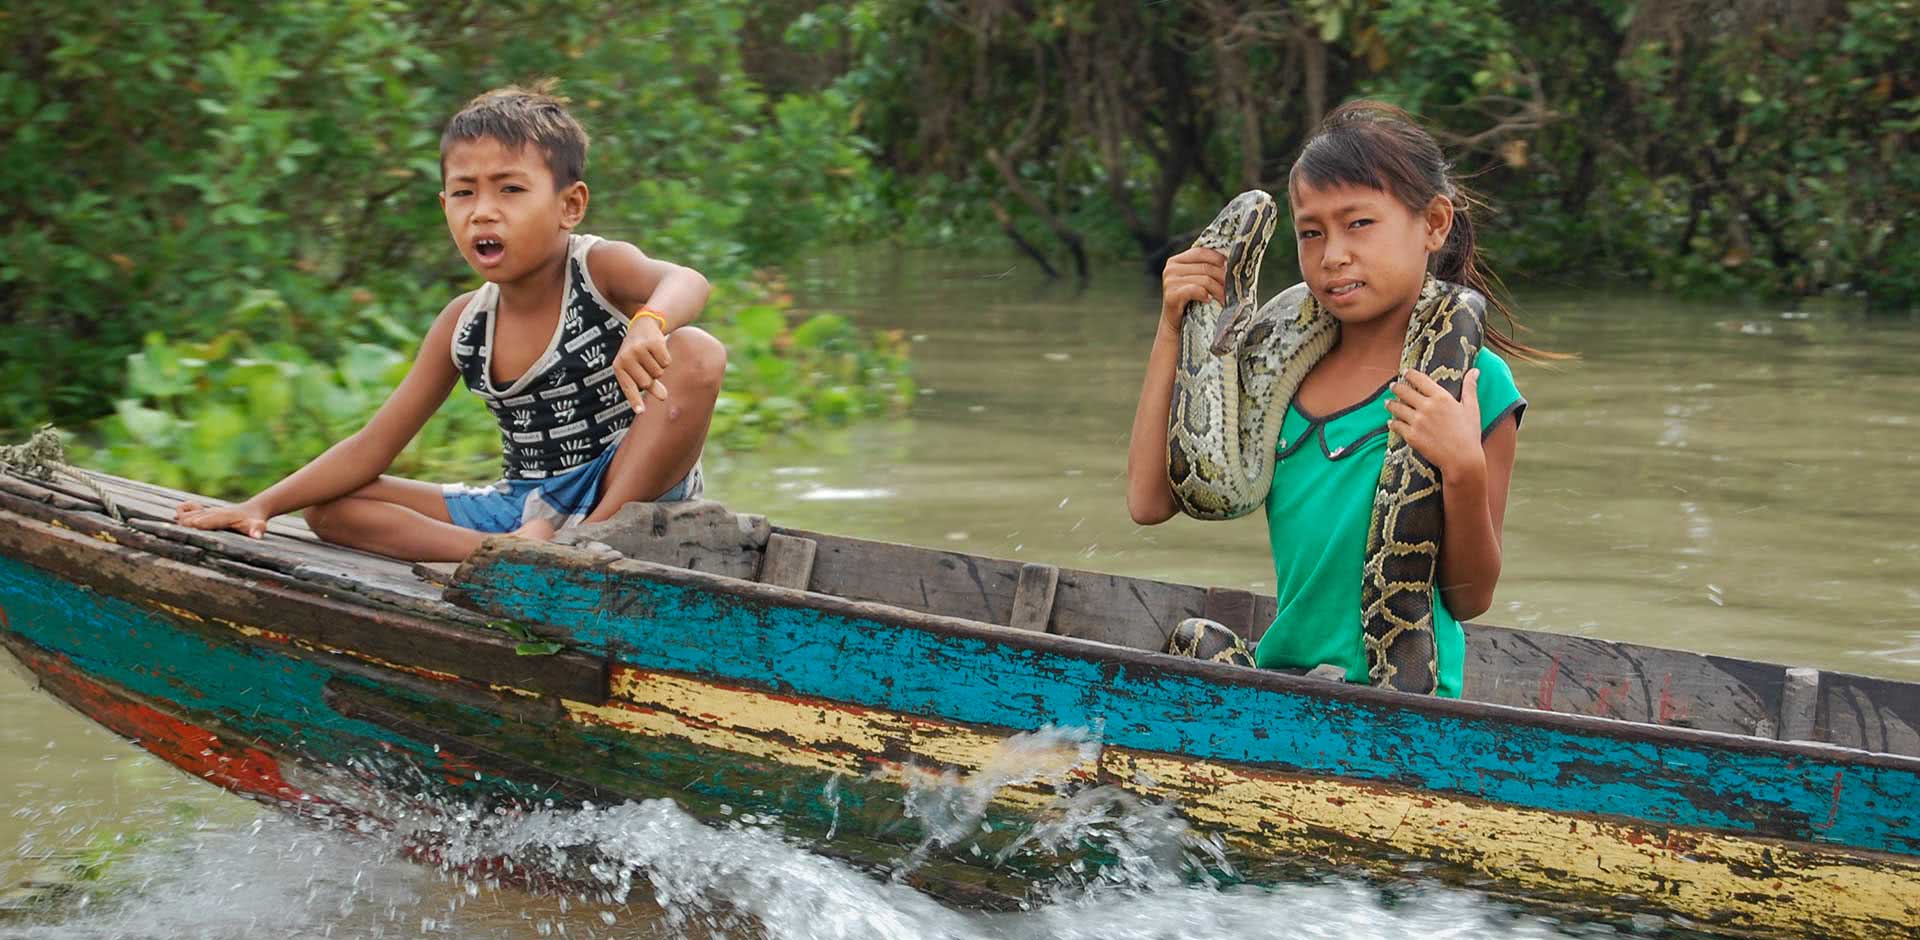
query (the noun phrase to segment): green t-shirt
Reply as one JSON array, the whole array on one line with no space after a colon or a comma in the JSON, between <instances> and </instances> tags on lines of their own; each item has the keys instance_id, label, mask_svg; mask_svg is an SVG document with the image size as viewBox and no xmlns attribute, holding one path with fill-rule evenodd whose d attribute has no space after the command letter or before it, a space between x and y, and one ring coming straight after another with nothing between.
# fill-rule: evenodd
<instances>
[{"instance_id":1,"label":"green t-shirt","mask_svg":"<svg viewBox=\"0 0 1920 940\"><path fill-rule=\"evenodd\" d=\"M1266 511L1275 572L1279 613L1256 647L1256 663L1264 668L1310 668L1327 662L1345 667L1349 682L1369 682L1361 619L1361 596L1366 537L1387 443L1389 382L1365 401L1325 417L1310 417L1291 402L1285 414ZM1478 394L1483 434L1510 413L1518 420L1525 406L1506 361L1484 347L1474 363L1480 371ZM1465 632L1435 591L1433 611L1441 696L1459 697L1462 685Z\"/></svg>"}]
</instances>

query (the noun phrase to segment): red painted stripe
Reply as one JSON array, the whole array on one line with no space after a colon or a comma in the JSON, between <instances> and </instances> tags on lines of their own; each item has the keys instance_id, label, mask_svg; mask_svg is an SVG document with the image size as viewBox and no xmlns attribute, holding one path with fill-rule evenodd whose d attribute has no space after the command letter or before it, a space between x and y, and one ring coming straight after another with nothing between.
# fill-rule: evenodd
<instances>
[{"instance_id":1,"label":"red painted stripe","mask_svg":"<svg viewBox=\"0 0 1920 940\"><path fill-rule=\"evenodd\" d=\"M165 761L230 790L288 801L301 801L306 795L285 780L276 757L264 751L228 742L207 730L164 713L86 677L61 658L33 655L33 668L56 695L108 729L129 738Z\"/></svg>"},{"instance_id":2,"label":"red painted stripe","mask_svg":"<svg viewBox=\"0 0 1920 940\"><path fill-rule=\"evenodd\" d=\"M1557 655L1553 655L1550 660L1550 666L1542 681L1538 698L1538 707L1542 710L1549 711L1553 710L1553 701L1557 684L1560 665Z\"/></svg>"}]
</instances>

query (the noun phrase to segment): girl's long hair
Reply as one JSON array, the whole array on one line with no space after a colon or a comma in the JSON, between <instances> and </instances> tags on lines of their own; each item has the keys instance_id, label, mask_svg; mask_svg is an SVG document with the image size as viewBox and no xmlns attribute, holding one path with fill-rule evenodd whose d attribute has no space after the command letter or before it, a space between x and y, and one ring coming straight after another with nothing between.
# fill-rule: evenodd
<instances>
[{"instance_id":1,"label":"girl's long hair","mask_svg":"<svg viewBox=\"0 0 1920 940\"><path fill-rule=\"evenodd\" d=\"M1289 186L1303 183L1317 190L1340 185L1362 186L1390 193L1418 216L1423 214L1435 196L1445 196L1454 206L1453 224L1443 247L1429 258L1429 271L1438 279L1453 282L1481 293L1508 324L1505 332L1489 321L1485 326L1486 342L1500 352L1534 362L1571 358L1566 354L1539 349L1520 342L1511 335L1522 329L1505 297L1504 286L1484 267L1476 243L1472 209L1486 205L1457 181L1436 140L1404 110L1384 102L1363 99L1345 103L1327 115L1318 131L1308 140L1290 172Z\"/></svg>"}]
</instances>

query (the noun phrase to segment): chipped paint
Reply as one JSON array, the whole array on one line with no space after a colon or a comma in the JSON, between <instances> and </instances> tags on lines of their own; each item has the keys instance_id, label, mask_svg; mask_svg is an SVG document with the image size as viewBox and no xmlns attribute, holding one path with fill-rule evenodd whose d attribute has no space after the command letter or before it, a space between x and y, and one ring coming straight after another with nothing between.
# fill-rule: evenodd
<instances>
[{"instance_id":1,"label":"chipped paint","mask_svg":"<svg viewBox=\"0 0 1920 940\"><path fill-rule=\"evenodd\" d=\"M561 627L586 652L612 651L621 664L841 704L999 728L1032 728L1044 723L1098 727L1107 745L1295 773L1391 783L1554 813L1604 812L1650 825L1720 830L1920 856L1920 774L1908 767L1853 762L1838 749L1831 758L1756 748L1750 740L1702 733L1686 739L1647 739L1625 726L1542 722L1517 709L1501 721L1445 703L1324 697L1298 685L1228 684L1196 674L1103 660L1094 644L1081 656L1025 645L1017 632L964 632L758 602L693 586L499 559L462 590L491 614ZM1847 781L1836 808L1829 786L1836 772Z\"/></svg>"},{"instance_id":2,"label":"chipped paint","mask_svg":"<svg viewBox=\"0 0 1920 940\"><path fill-rule=\"evenodd\" d=\"M156 600L148 600L152 606L182 619L203 623L207 622L206 618L192 611Z\"/></svg>"},{"instance_id":3,"label":"chipped paint","mask_svg":"<svg viewBox=\"0 0 1920 940\"><path fill-rule=\"evenodd\" d=\"M130 701L74 670L69 663L43 656L30 664L48 689L112 731L131 739L159 758L229 790L286 801L313 802L313 798L287 782L276 758L261 749L230 746L211 732L142 703Z\"/></svg>"},{"instance_id":4,"label":"chipped paint","mask_svg":"<svg viewBox=\"0 0 1920 940\"><path fill-rule=\"evenodd\" d=\"M148 607L76 587L28 565L0 557L0 597L6 598L13 615L8 632L63 660L73 672L150 702L177 703L182 714L217 709L220 726L230 735L296 747L320 764L344 765L348 758L373 746L428 758L431 748L374 725L341 716L323 704L325 684L332 674L323 665L261 647L221 641L173 626Z\"/></svg>"},{"instance_id":5,"label":"chipped paint","mask_svg":"<svg viewBox=\"0 0 1920 940\"><path fill-rule=\"evenodd\" d=\"M288 634L269 630L255 626L245 624L222 618L214 618L214 622L227 627L244 636L259 639L265 639L273 642L290 645L295 642L295 638Z\"/></svg>"},{"instance_id":6,"label":"chipped paint","mask_svg":"<svg viewBox=\"0 0 1920 940\"><path fill-rule=\"evenodd\" d=\"M571 720L649 737L668 737L816 771L875 776L893 781L949 769L1011 781L1068 779L1086 783L1095 781L1095 764L1082 762L1079 748L1068 745L1018 753L1018 766L1003 746L1007 731L967 729L941 722L870 709L721 686L671 674L616 668L612 679L616 701L604 706L562 701ZM1002 795L1013 805L1035 809L1050 800L1050 790L1017 788Z\"/></svg>"},{"instance_id":7,"label":"chipped paint","mask_svg":"<svg viewBox=\"0 0 1920 940\"><path fill-rule=\"evenodd\" d=\"M348 649L339 648L323 644L310 644L305 641L297 641L305 648L349 657L370 664L436 681L451 682L462 681L463 677L453 673L428 668L393 662L383 658Z\"/></svg>"},{"instance_id":8,"label":"chipped paint","mask_svg":"<svg viewBox=\"0 0 1920 940\"><path fill-rule=\"evenodd\" d=\"M1102 768L1119 781L1144 773L1195 822L1222 833L1237 849L1264 857L1299 854L1361 864L1386 852L1465 869L1498 880L1506 890L1538 898L1608 897L1618 905L1650 904L1723 928L1797 936L1883 937L1899 926L1920 926L1920 862L1715 833L1652 827L1592 817L1572 817L1394 787L1253 771L1192 760L1109 749Z\"/></svg>"},{"instance_id":9,"label":"chipped paint","mask_svg":"<svg viewBox=\"0 0 1920 940\"><path fill-rule=\"evenodd\" d=\"M348 657L367 663L437 681L461 681L464 677L448 672L399 663L354 650L315 642L299 637L221 618L213 618L213 622L231 629L244 636L290 645L308 652L317 652ZM167 605L156 604L169 612L205 623L206 619ZM496 691L511 691L527 697L538 697L536 693L505 686L490 686Z\"/></svg>"},{"instance_id":10,"label":"chipped paint","mask_svg":"<svg viewBox=\"0 0 1920 940\"><path fill-rule=\"evenodd\" d=\"M562 702L570 727L653 754L652 762L603 772L519 725L528 765L638 792L663 781L630 777L636 767L704 766L702 798L750 806L761 791L728 792L729 781L806 771L901 787L948 774L1005 781L1059 775L1083 782L1103 781L1176 802L1195 823L1224 835L1250 862L1299 856L1380 867L1411 855L1533 895L1656 907L1729 929L1865 939L1920 923L1920 789L1911 770L1793 753L1717 749L1712 739L1642 741L1590 727L1494 722L1419 703L1403 707L1312 694L1284 685L1239 684L1022 645L997 634L946 632L756 601L674 584L500 565L486 602L571 631L577 649L619 650L609 703ZM6 628L104 689L109 684L162 718L179 713L167 759L188 767L202 750L222 757L206 776L233 788L276 786L260 757L231 742L253 740L324 765L387 750L410 758L452 789L511 786L491 767L328 705L328 680L342 681L326 664L179 625L205 618L162 607L167 615L72 585L30 566L0 558L0 596L15 608ZM1072 747L1019 767L995 763L1008 735L1049 723L1097 728L1105 745L1090 764ZM473 736L508 720L452 701L419 718ZM435 683L458 677L343 650L327 650ZM1003 807L1030 811L1048 796L1044 790L1015 786L999 790ZM133 722L97 703L86 711L125 735ZM783 795L815 815L827 812L817 791ZM219 752L192 734L206 725L230 742ZM1780 831L1805 833L1797 842L1764 837Z\"/></svg>"},{"instance_id":11,"label":"chipped paint","mask_svg":"<svg viewBox=\"0 0 1920 940\"><path fill-rule=\"evenodd\" d=\"M1101 750L1094 765L1081 764L1071 748L1039 766L1007 768L1004 730L973 728L641 670L618 669L615 675L616 704L598 707L566 702L570 719L645 737L666 737L804 771L861 775L909 786L942 769L973 779L1050 779L1063 773L1080 782L1106 782L1176 803L1190 820L1220 834L1248 858L1309 857L1389 869L1399 863L1380 860L1414 858L1498 881L1536 898L1607 897L1622 905L1634 898L1701 920L1746 930L1793 934L1817 928L1833 936L1874 936L1897 924L1920 924L1920 860L1879 858L1814 846L1528 810L1397 786L1250 769L1111 746ZM1048 804L1052 792L1037 786L999 790L996 802L1010 810L1032 811ZM937 766L926 767L900 761L902 753Z\"/></svg>"}]
</instances>

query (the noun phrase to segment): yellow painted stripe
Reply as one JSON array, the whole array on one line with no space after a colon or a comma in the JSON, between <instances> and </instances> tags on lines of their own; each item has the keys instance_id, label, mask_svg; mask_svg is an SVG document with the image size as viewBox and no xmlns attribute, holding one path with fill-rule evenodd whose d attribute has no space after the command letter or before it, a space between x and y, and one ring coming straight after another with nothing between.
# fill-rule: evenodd
<instances>
[{"instance_id":1,"label":"yellow painted stripe","mask_svg":"<svg viewBox=\"0 0 1920 940\"><path fill-rule=\"evenodd\" d=\"M204 623L207 619L192 611L165 603L157 600L149 600L153 606L181 619Z\"/></svg>"},{"instance_id":2,"label":"yellow painted stripe","mask_svg":"<svg viewBox=\"0 0 1920 940\"><path fill-rule=\"evenodd\" d=\"M575 721L613 728L638 735L669 737L804 769L857 776L875 774L897 783L937 779L956 769L964 773L968 783L1068 779L1094 782L1096 767L1075 747L1025 748L1009 753L1000 736L889 712L820 704L716 685L670 674L615 668L611 678L612 703L601 707L563 699L567 712ZM1052 798L1049 790L1012 786L999 792L1000 801L1018 809L1038 809Z\"/></svg>"},{"instance_id":3,"label":"yellow painted stripe","mask_svg":"<svg viewBox=\"0 0 1920 940\"><path fill-rule=\"evenodd\" d=\"M863 708L824 704L666 674L619 668L612 677L613 705L563 702L572 720L640 735L672 738L807 770L876 776L897 783L943 770L980 780L1099 779L1176 803L1197 826L1217 832L1251 858L1302 856L1392 869L1387 852L1481 873L1517 892L1544 899L1630 895L1696 920L1749 931L1851 938L1885 937L1890 929L1920 925L1920 863L1911 859L1695 830L1629 824L1532 810L1405 787L1244 769L1155 753L1105 747L1093 767L1072 745L1034 753L1010 753L997 732ZM1045 789L1018 786L1001 789L995 800L1013 809L1036 809L1050 800Z\"/></svg>"},{"instance_id":4,"label":"yellow painted stripe","mask_svg":"<svg viewBox=\"0 0 1920 940\"><path fill-rule=\"evenodd\" d=\"M1881 937L1894 925L1920 926L1920 864L1893 856L1875 856L1695 830L1668 829L1550 813L1396 787L1362 784L1346 780L1254 772L1162 755L1108 752L1103 767L1121 781L1140 773L1157 782L1152 791L1175 802L1196 825L1222 832L1231 844L1255 854L1298 853L1345 862L1365 862L1365 854L1385 851L1475 870L1531 896L1633 895L1696 919L1794 935Z\"/></svg>"}]
</instances>

